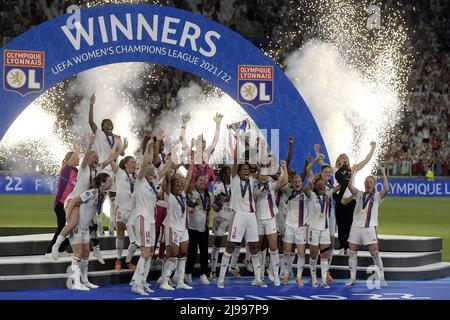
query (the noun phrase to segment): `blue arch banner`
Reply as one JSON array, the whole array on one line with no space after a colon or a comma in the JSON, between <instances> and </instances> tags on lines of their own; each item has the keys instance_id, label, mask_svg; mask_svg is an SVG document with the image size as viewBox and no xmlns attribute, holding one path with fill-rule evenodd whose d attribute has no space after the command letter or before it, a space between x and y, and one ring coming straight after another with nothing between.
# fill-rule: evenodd
<instances>
[{"instance_id":1,"label":"blue arch banner","mask_svg":"<svg viewBox=\"0 0 450 320\"><path fill-rule=\"evenodd\" d=\"M73 16L66 15L55 18L31 29L9 43L3 49L0 69L2 73L3 88L0 95L0 139L20 113L42 93L64 80L83 71L104 65L123 62L143 62L166 65L197 75L224 91L242 106L260 129L280 129L280 156L284 157L288 148L287 137L292 134L296 139L296 148L291 165L300 168L307 152L312 150L315 143L322 144L325 157L329 159L319 129L306 104L294 86L279 68L262 52L247 40L224 26L198 15L174 8L142 4L124 4L99 6L79 11L79 24L74 22Z\"/></svg>"}]
</instances>

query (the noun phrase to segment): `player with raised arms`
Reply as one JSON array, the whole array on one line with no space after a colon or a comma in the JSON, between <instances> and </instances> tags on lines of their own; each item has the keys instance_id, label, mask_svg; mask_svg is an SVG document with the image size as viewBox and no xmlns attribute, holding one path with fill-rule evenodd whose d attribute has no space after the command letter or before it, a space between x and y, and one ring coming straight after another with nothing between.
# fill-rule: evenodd
<instances>
[{"instance_id":1,"label":"player with raised arms","mask_svg":"<svg viewBox=\"0 0 450 320\"><path fill-rule=\"evenodd\" d=\"M261 279L261 268L259 244L258 225L256 217L256 210L254 198L255 190L255 179L251 176L249 163L239 164L237 153L238 145L237 141L234 151L234 161L231 174L231 190L230 207L233 211L230 223L229 232L225 251L222 257L220 272L217 287L224 288L224 280L230 259L236 246L239 245L244 237L248 243L250 251L252 255L251 257L255 278L252 284L262 287L268 287Z\"/></svg>"},{"instance_id":2,"label":"player with raised arms","mask_svg":"<svg viewBox=\"0 0 450 320\"><path fill-rule=\"evenodd\" d=\"M280 161L282 175L275 181L269 181L269 175L265 174L266 168L262 168L258 173L258 179L259 187L255 190L256 208L256 214L258 225L258 230L261 249L261 275L264 275L266 248L262 248L264 238L266 237L269 248L270 262L275 286L280 286L279 271L279 266L280 262L277 241L277 229L276 216L278 212L277 206L275 204L275 192L287 184L288 180L288 174L286 161Z\"/></svg>"},{"instance_id":3,"label":"player with raised arms","mask_svg":"<svg viewBox=\"0 0 450 320\"><path fill-rule=\"evenodd\" d=\"M328 273L329 265L328 259L330 247L330 237L329 224L332 205L332 195L340 189L340 185L330 190L326 191L326 182L319 174L317 177L313 178L308 186L303 190L308 200L308 240L310 252L310 256L309 260L311 276L311 282L313 287L318 287L316 272L317 259L320 249L320 256L321 260L320 265L322 278L320 286L324 288L329 288L326 278ZM311 192L312 182L314 186L313 192Z\"/></svg>"},{"instance_id":4,"label":"player with raised arms","mask_svg":"<svg viewBox=\"0 0 450 320\"><path fill-rule=\"evenodd\" d=\"M387 286L384 276L383 264L380 255L379 250L377 233L379 206L387 195L389 190L389 185L387 176L384 168L382 168L383 182L383 190L380 192L376 192L376 180L374 176L370 176L366 177L364 183L365 191L363 192L354 187L350 180L348 188L356 200L356 204L353 216L353 221L349 238L349 259L350 279L345 285L352 285L356 283L357 263L357 257L358 245L363 245L368 246L369 251L376 266L381 286ZM345 205L345 199L343 201Z\"/></svg>"},{"instance_id":5,"label":"player with raised arms","mask_svg":"<svg viewBox=\"0 0 450 320\"><path fill-rule=\"evenodd\" d=\"M94 120L94 111L93 111L96 100L95 94L92 94L90 100L88 121L92 132L96 134L95 144L94 142L93 150L97 151L99 158L102 163L107 158L115 144L120 148L120 136L113 134L114 125L110 119L103 119L101 123L101 130L99 130ZM116 188L114 172L111 166L107 166L101 171L108 173L113 180L113 184L109 192L110 208L109 234L114 236L115 218L115 206ZM100 233L103 234L102 217L101 215L97 220L99 227ZM119 155L124 156L124 151Z\"/></svg>"},{"instance_id":6,"label":"player with raised arms","mask_svg":"<svg viewBox=\"0 0 450 320\"><path fill-rule=\"evenodd\" d=\"M155 169L152 163L154 148L153 150L154 140L150 139L147 143L144 153L143 160L138 172L135 186L136 192L136 205L133 216L132 226L136 239L136 244L140 247L141 254L131 282L132 287L132 291L141 295L147 295L152 292L147 282L148 275L152 261L151 257L154 251L155 235L155 223L156 203L163 196L157 191L159 183L159 176L155 173ZM170 158L159 173L165 175L167 171L171 168L171 160Z\"/></svg>"},{"instance_id":7,"label":"player with raised arms","mask_svg":"<svg viewBox=\"0 0 450 320\"><path fill-rule=\"evenodd\" d=\"M165 201L167 209L167 215L164 221L164 235L166 246L166 256L167 260L162 271L160 288L166 290L175 290L168 282L170 276L175 269L177 269L177 289L194 289L183 282L184 280L186 261L186 257L188 250L189 237L188 228L188 209L186 197L186 193L189 190L193 167L191 162L186 178L176 174L173 179L171 173L166 173L165 186Z\"/></svg>"}]
</instances>

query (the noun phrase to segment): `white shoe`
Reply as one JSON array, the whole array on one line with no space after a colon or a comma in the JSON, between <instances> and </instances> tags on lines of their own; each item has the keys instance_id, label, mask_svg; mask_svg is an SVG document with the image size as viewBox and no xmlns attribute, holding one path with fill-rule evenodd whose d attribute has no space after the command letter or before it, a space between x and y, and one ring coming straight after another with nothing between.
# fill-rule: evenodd
<instances>
[{"instance_id":1,"label":"white shoe","mask_svg":"<svg viewBox=\"0 0 450 320\"><path fill-rule=\"evenodd\" d=\"M53 260L52 254L50 253L45 253L44 257L49 260Z\"/></svg>"},{"instance_id":2,"label":"white shoe","mask_svg":"<svg viewBox=\"0 0 450 320\"><path fill-rule=\"evenodd\" d=\"M344 284L347 286L351 286L355 284L356 282L356 280L354 279L350 279Z\"/></svg>"},{"instance_id":3,"label":"white shoe","mask_svg":"<svg viewBox=\"0 0 450 320\"><path fill-rule=\"evenodd\" d=\"M192 284L192 274L185 274L184 280L186 284L187 283L188 285Z\"/></svg>"},{"instance_id":4,"label":"white shoe","mask_svg":"<svg viewBox=\"0 0 450 320\"><path fill-rule=\"evenodd\" d=\"M251 284L253 286L258 286L264 288L268 287L267 286L262 280L256 281L258 280L254 279Z\"/></svg>"},{"instance_id":5,"label":"white shoe","mask_svg":"<svg viewBox=\"0 0 450 320\"><path fill-rule=\"evenodd\" d=\"M320 287L325 288L330 288L330 287L325 281L321 281L320 286Z\"/></svg>"},{"instance_id":6,"label":"white shoe","mask_svg":"<svg viewBox=\"0 0 450 320\"><path fill-rule=\"evenodd\" d=\"M386 280L384 279L380 279L380 283L381 287L387 287L388 286Z\"/></svg>"},{"instance_id":7,"label":"white shoe","mask_svg":"<svg viewBox=\"0 0 450 320\"><path fill-rule=\"evenodd\" d=\"M241 276L239 270L239 268L236 264L236 268L229 267L228 271L235 277L238 278L242 277Z\"/></svg>"},{"instance_id":8,"label":"white shoe","mask_svg":"<svg viewBox=\"0 0 450 320\"><path fill-rule=\"evenodd\" d=\"M160 287L160 289L167 290L174 290L176 289L171 286L166 282L161 282Z\"/></svg>"},{"instance_id":9,"label":"white shoe","mask_svg":"<svg viewBox=\"0 0 450 320\"><path fill-rule=\"evenodd\" d=\"M81 284L86 287L90 289L96 289L100 287L97 285L95 285L91 283L88 281L86 282L82 282Z\"/></svg>"},{"instance_id":10,"label":"white shoe","mask_svg":"<svg viewBox=\"0 0 450 320\"><path fill-rule=\"evenodd\" d=\"M82 284L81 283L79 284L73 284L73 286L69 289L80 291L90 291L90 289Z\"/></svg>"},{"instance_id":11,"label":"white shoe","mask_svg":"<svg viewBox=\"0 0 450 320\"><path fill-rule=\"evenodd\" d=\"M318 288L318 283L316 278L312 278L311 281L312 287L316 288L317 286Z\"/></svg>"},{"instance_id":12,"label":"white shoe","mask_svg":"<svg viewBox=\"0 0 450 320\"><path fill-rule=\"evenodd\" d=\"M135 284L134 284L131 289L131 291L140 295L144 296L148 296L150 294L148 293L144 290L142 286Z\"/></svg>"},{"instance_id":13,"label":"white shoe","mask_svg":"<svg viewBox=\"0 0 450 320\"><path fill-rule=\"evenodd\" d=\"M99 262L99 263L104 264L105 264L105 262L101 254L101 252L98 248L96 251L94 248L93 255Z\"/></svg>"},{"instance_id":14,"label":"white shoe","mask_svg":"<svg viewBox=\"0 0 450 320\"><path fill-rule=\"evenodd\" d=\"M224 279L221 279L219 278L217 286L217 288L224 288Z\"/></svg>"},{"instance_id":15,"label":"white shoe","mask_svg":"<svg viewBox=\"0 0 450 320\"><path fill-rule=\"evenodd\" d=\"M59 247L55 244L52 246L51 255L53 259L54 260L58 260L59 254L58 249L59 251Z\"/></svg>"},{"instance_id":16,"label":"white shoe","mask_svg":"<svg viewBox=\"0 0 450 320\"><path fill-rule=\"evenodd\" d=\"M200 283L203 285L209 285L209 281L206 275L204 274L200 276Z\"/></svg>"},{"instance_id":17,"label":"white shoe","mask_svg":"<svg viewBox=\"0 0 450 320\"><path fill-rule=\"evenodd\" d=\"M253 272L253 267L251 262L247 260L244 260L244 264L249 272Z\"/></svg>"},{"instance_id":18,"label":"white shoe","mask_svg":"<svg viewBox=\"0 0 450 320\"><path fill-rule=\"evenodd\" d=\"M275 277L273 281L274 285L278 287L278 285L279 287L281 283L279 277ZM272 277L273 279L273 274Z\"/></svg>"},{"instance_id":19,"label":"white shoe","mask_svg":"<svg viewBox=\"0 0 450 320\"><path fill-rule=\"evenodd\" d=\"M273 282L275 279L273 273L274 272L270 269L267 270L269 280Z\"/></svg>"},{"instance_id":20,"label":"white shoe","mask_svg":"<svg viewBox=\"0 0 450 320\"><path fill-rule=\"evenodd\" d=\"M179 284L176 287L176 289L179 289L190 290L194 288L188 285L183 282Z\"/></svg>"},{"instance_id":21,"label":"white shoe","mask_svg":"<svg viewBox=\"0 0 450 320\"><path fill-rule=\"evenodd\" d=\"M151 290L150 286L151 285L146 282L145 281L142 285L143 288L145 292L150 293L154 292L155 291Z\"/></svg>"}]
</instances>

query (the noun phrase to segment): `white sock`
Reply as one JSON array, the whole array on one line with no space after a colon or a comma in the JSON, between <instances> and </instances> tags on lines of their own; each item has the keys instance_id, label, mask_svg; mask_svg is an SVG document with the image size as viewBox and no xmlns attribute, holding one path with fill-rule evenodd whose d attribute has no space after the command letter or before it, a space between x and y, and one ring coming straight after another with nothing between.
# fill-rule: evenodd
<instances>
[{"instance_id":1,"label":"white sock","mask_svg":"<svg viewBox=\"0 0 450 320\"><path fill-rule=\"evenodd\" d=\"M56 240L55 244L58 248L59 250L60 245L63 243L66 238L64 236L60 235L59 234Z\"/></svg>"},{"instance_id":2,"label":"white sock","mask_svg":"<svg viewBox=\"0 0 450 320\"><path fill-rule=\"evenodd\" d=\"M110 198L110 217L109 228L110 232L113 231L114 231L115 227L116 220L115 213L115 198Z\"/></svg>"},{"instance_id":3,"label":"white sock","mask_svg":"<svg viewBox=\"0 0 450 320\"><path fill-rule=\"evenodd\" d=\"M232 254L230 265L230 267L234 268L235 270L237 263L240 253L240 246L236 246Z\"/></svg>"},{"instance_id":4,"label":"white sock","mask_svg":"<svg viewBox=\"0 0 450 320\"><path fill-rule=\"evenodd\" d=\"M152 263L152 259L150 256L146 261L145 265L144 276L142 280L143 283L146 283L147 281L148 275L151 268Z\"/></svg>"},{"instance_id":5,"label":"white sock","mask_svg":"<svg viewBox=\"0 0 450 320\"><path fill-rule=\"evenodd\" d=\"M88 282L88 266L89 260L87 259L82 259L80 263L81 277L81 281L84 283Z\"/></svg>"},{"instance_id":6,"label":"white sock","mask_svg":"<svg viewBox=\"0 0 450 320\"><path fill-rule=\"evenodd\" d=\"M289 264L289 270L288 268L289 275L292 271L292 266L295 259L295 252L291 252Z\"/></svg>"},{"instance_id":7,"label":"white sock","mask_svg":"<svg viewBox=\"0 0 450 320\"><path fill-rule=\"evenodd\" d=\"M371 255L373 259L375 265L379 268L380 274L380 280L384 280L384 274L383 263L381 259L381 257L378 251L374 252L372 252Z\"/></svg>"},{"instance_id":8,"label":"white sock","mask_svg":"<svg viewBox=\"0 0 450 320\"><path fill-rule=\"evenodd\" d=\"M321 270L321 274L322 282L326 282L327 274L328 274L329 266L328 259L326 258L322 259L321 260L320 266Z\"/></svg>"},{"instance_id":9,"label":"white sock","mask_svg":"<svg viewBox=\"0 0 450 320\"><path fill-rule=\"evenodd\" d=\"M142 281L144 276L146 260L141 256L138 261L135 272L134 273L132 278L132 282L135 283L139 284L144 281Z\"/></svg>"},{"instance_id":10,"label":"white sock","mask_svg":"<svg viewBox=\"0 0 450 320\"><path fill-rule=\"evenodd\" d=\"M284 253L280 253L279 255L280 265L280 275L284 275L285 274L284 269L285 271L285 260L284 256L285 257Z\"/></svg>"},{"instance_id":11,"label":"white sock","mask_svg":"<svg viewBox=\"0 0 450 320\"><path fill-rule=\"evenodd\" d=\"M219 253L219 248L218 248L214 246L212 247L211 260L211 272L215 273L216 271L218 259Z\"/></svg>"},{"instance_id":12,"label":"white sock","mask_svg":"<svg viewBox=\"0 0 450 320\"><path fill-rule=\"evenodd\" d=\"M176 257L171 257L173 258L168 258L165 264L164 269L162 274L163 276L163 282L168 282L168 280L173 271L177 266L177 262L178 258Z\"/></svg>"},{"instance_id":13,"label":"white sock","mask_svg":"<svg viewBox=\"0 0 450 320\"><path fill-rule=\"evenodd\" d=\"M134 242L132 244L131 242L128 248L128 251L125 263L130 263L138 247Z\"/></svg>"},{"instance_id":14,"label":"white sock","mask_svg":"<svg viewBox=\"0 0 450 320\"><path fill-rule=\"evenodd\" d=\"M352 280L356 280L357 262L357 254L355 251L349 250L349 261L350 277Z\"/></svg>"},{"instance_id":15,"label":"white sock","mask_svg":"<svg viewBox=\"0 0 450 320\"><path fill-rule=\"evenodd\" d=\"M275 279L277 279L279 276L279 267L280 263L278 250L272 251L269 250L270 254L270 265L272 266L272 270L274 278Z\"/></svg>"},{"instance_id":16,"label":"white sock","mask_svg":"<svg viewBox=\"0 0 450 320\"><path fill-rule=\"evenodd\" d=\"M116 246L117 258L119 261L122 257L122 253L124 244L124 239L122 238L116 238Z\"/></svg>"},{"instance_id":17,"label":"white sock","mask_svg":"<svg viewBox=\"0 0 450 320\"><path fill-rule=\"evenodd\" d=\"M246 253L246 260L249 261L250 261L251 257L249 246L247 242L245 243Z\"/></svg>"},{"instance_id":18,"label":"white sock","mask_svg":"<svg viewBox=\"0 0 450 320\"><path fill-rule=\"evenodd\" d=\"M72 272L72 276L74 280L74 285L81 285L81 271L80 267L81 261L79 258L73 257L72 259L71 268Z\"/></svg>"},{"instance_id":19,"label":"white sock","mask_svg":"<svg viewBox=\"0 0 450 320\"><path fill-rule=\"evenodd\" d=\"M334 249L332 248L331 247L328 253L329 254L328 259L329 265L331 265L333 256L334 254Z\"/></svg>"},{"instance_id":20,"label":"white sock","mask_svg":"<svg viewBox=\"0 0 450 320\"><path fill-rule=\"evenodd\" d=\"M98 230L99 234L103 234L104 233L103 222L103 214L101 213L99 214L97 214L97 222Z\"/></svg>"},{"instance_id":21,"label":"white sock","mask_svg":"<svg viewBox=\"0 0 450 320\"><path fill-rule=\"evenodd\" d=\"M310 269L311 277L315 279L316 279L317 275L316 277L316 270L317 260L317 256L316 259L312 259L310 255L309 261L310 267Z\"/></svg>"},{"instance_id":22,"label":"white sock","mask_svg":"<svg viewBox=\"0 0 450 320\"><path fill-rule=\"evenodd\" d=\"M264 250L260 252L260 259L261 269L260 273L262 278L264 278L265 270L265 266L267 253L267 249L264 249Z\"/></svg>"},{"instance_id":23,"label":"white sock","mask_svg":"<svg viewBox=\"0 0 450 320\"><path fill-rule=\"evenodd\" d=\"M304 255L302 256L296 256L298 257L297 264L297 277L302 277L302 275L305 263L305 257Z\"/></svg>"},{"instance_id":24,"label":"white sock","mask_svg":"<svg viewBox=\"0 0 450 320\"><path fill-rule=\"evenodd\" d=\"M252 255L251 258L254 272L255 280L257 281L261 281L261 264L260 257L261 253L259 251L256 255Z\"/></svg>"},{"instance_id":25,"label":"white sock","mask_svg":"<svg viewBox=\"0 0 450 320\"><path fill-rule=\"evenodd\" d=\"M186 263L186 257L181 257L183 258L178 258L177 268L178 278L178 283L176 284L180 285L184 284L185 269Z\"/></svg>"},{"instance_id":26,"label":"white sock","mask_svg":"<svg viewBox=\"0 0 450 320\"><path fill-rule=\"evenodd\" d=\"M228 266L231 256L231 254L226 251L225 251L222 256L220 271L219 276L219 281L223 281L225 277L225 276Z\"/></svg>"},{"instance_id":27,"label":"white sock","mask_svg":"<svg viewBox=\"0 0 450 320\"><path fill-rule=\"evenodd\" d=\"M95 246L93 246L93 251L98 252L96 251L100 251L100 245L99 244Z\"/></svg>"},{"instance_id":28,"label":"white sock","mask_svg":"<svg viewBox=\"0 0 450 320\"><path fill-rule=\"evenodd\" d=\"M283 265L283 275L288 276L289 276L289 271L290 267L289 266L291 252L284 254Z\"/></svg>"}]
</instances>

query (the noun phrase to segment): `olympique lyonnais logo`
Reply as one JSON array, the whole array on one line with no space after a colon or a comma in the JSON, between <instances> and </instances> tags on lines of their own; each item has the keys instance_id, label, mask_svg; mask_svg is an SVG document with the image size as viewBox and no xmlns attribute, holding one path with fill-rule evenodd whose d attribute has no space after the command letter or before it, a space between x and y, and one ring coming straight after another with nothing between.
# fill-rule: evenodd
<instances>
[{"instance_id":1,"label":"olympique lyonnais logo","mask_svg":"<svg viewBox=\"0 0 450 320\"><path fill-rule=\"evenodd\" d=\"M45 56L45 52L40 52L17 50L4 50L4 76L3 81L5 90L19 93L23 97L31 93L41 92L44 87L44 78Z\"/></svg>"},{"instance_id":2,"label":"olympique lyonnais logo","mask_svg":"<svg viewBox=\"0 0 450 320\"><path fill-rule=\"evenodd\" d=\"M248 104L255 108L255 109L262 105L269 104L273 102L273 92L274 70L273 66L242 65L238 65L238 101L243 104Z\"/></svg>"}]
</instances>

